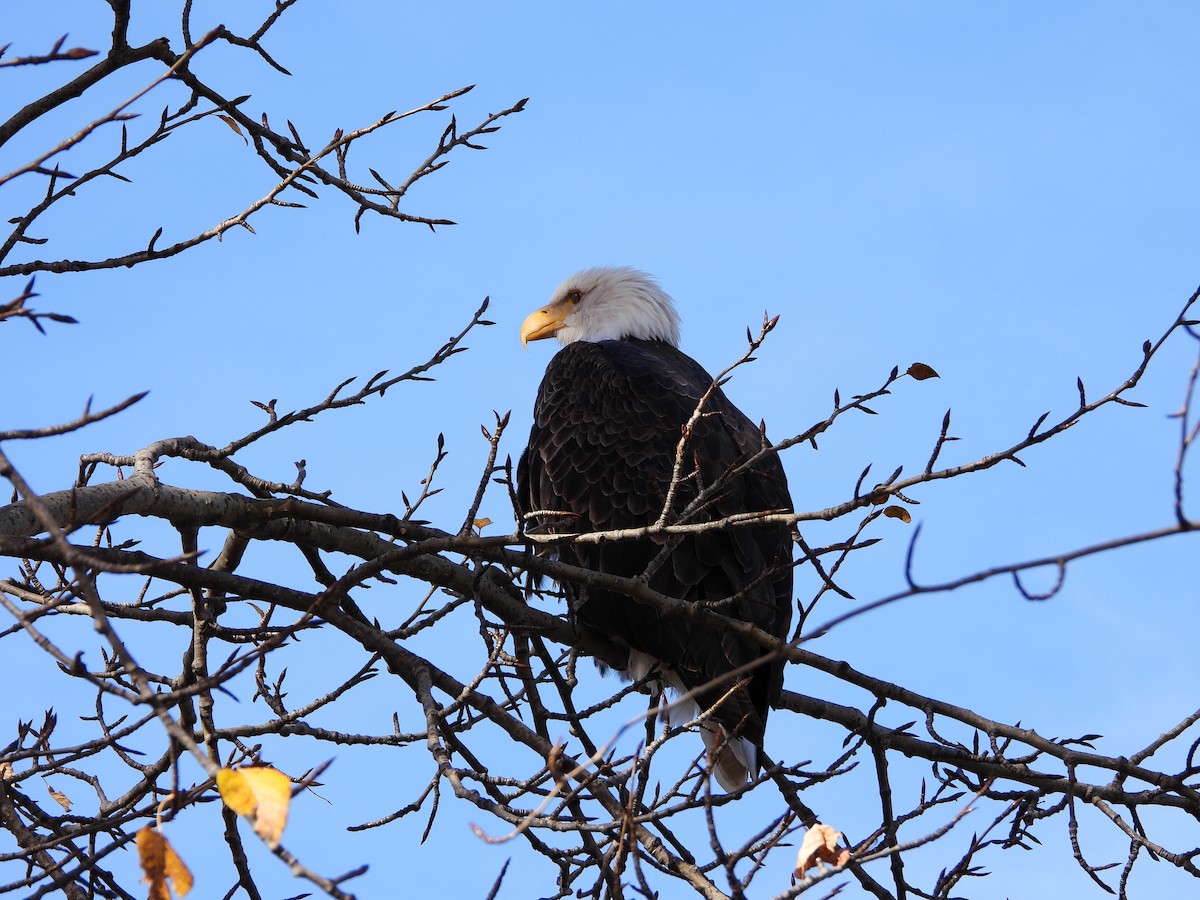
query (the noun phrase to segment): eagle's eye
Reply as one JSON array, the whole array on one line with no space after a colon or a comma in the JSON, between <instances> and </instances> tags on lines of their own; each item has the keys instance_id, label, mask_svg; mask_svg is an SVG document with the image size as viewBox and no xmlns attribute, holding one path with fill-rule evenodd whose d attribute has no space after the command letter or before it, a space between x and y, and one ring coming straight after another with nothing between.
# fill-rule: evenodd
<instances>
[{"instance_id":1,"label":"eagle's eye","mask_svg":"<svg viewBox=\"0 0 1200 900\"><path fill-rule=\"evenodd\" d=\"M582 292L578 289L572 289L567 294L567 299L573 304L579 304L582 299Z\"/></svg>"}]
</instances>

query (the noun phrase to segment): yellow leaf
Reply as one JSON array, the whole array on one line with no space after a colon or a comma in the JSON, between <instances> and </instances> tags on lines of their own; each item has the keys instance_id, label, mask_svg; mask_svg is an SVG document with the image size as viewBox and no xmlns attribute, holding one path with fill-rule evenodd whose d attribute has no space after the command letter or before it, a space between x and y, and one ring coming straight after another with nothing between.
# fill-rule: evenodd
<instances>
[{"instance_id":1,"label":"yellow leaf","mask_svg":"<svg viewBox=\"0 0 1200 900\"><path fill-rule=\"evenodd\" d=\"M258 803L253 822L255 830L272 850L278 846L282 832L286 824L291 795L291 786L290 779L282 773L270 768L253 768L242 771L243 777L249 781Z\"/></svg>"},{"instance_id":2,"label":"yellow leaf","mask_svg":"<svg viewBox=\"0 0 1200 900\"><path fill-rule=\"evenodd\" d=\"M916 362L911 365L907 371L908 375L919 381L940 377L936 371L931 367L924 363Z\"/></svg>"},{"instance_id":3,"label":"yellow leaf","mask_svg":"<svg viewBox=\"0 0 1200 900\"><path fill-rule=\"evenodd\" d=\"M908 525L911 521L911 515L905 508L894 505L884 508L883 514L889 517L898 519Z\"/></svg>"},{"instance_id":4,"label":"yellow leaf","mask_svg":"<svg viewBox=\"0 0 1200 900\"><path fill-rule=\"evenodd\" d=\"M232 117L226 115L218 114L217 117L227 124L234 132L243 138L244 142L248 144L248 140L245 135L244 135L240 126Z\"/></svg>"},{"instance_id":5,"label":"yellow leaf","mask_svg":"<svg viewBox=\"0 0 1200 900\"><path fill-rule=\"evenodd\" d=\"M47 789L53 798L66 812L70 812L71 806L71 802L67 796L54 788L47 783Z\"/></svg>"},{"instance_id":6,"label":"yellow leaf","mask_svg":"<svg viewBox=\"0 0 1200 900\"><path fill-rule=\"evenodd\" d=\"M476 529L481 532L483 528L493 523L491 519L486 517L484 518L477 518L473 520L473 524Z\"/></svg>"},{"instance_id":7,"label":"yellow leaf","mask_svg":"<svg viewBox=\"0 0 1200 900\"><path fill-rule=\"evenodd\" d=\"M140 863L144 873L143 881L150 885L149 900L170 900L169 882L176 895L181 898L190 891L193 881L190 871L159 831L151 826L145 826L137 832L136 841Z\"/></svg>"},{"instance_id":8,"label":"yellow leaf","mask_svg":"<svg viewBox=\"0 0 1200 900\"><path fill-rule=\"evenodd\" d=\"M256 804L256 800L248 784L239 772L232 769L222 768L217 775L217 787L225 805L238 814L244 816L249 816L253 814Z\"/></svg>"},{"instance_id":9,"label":"yellow leaf","mask_svg":"<svg viewBox=\"0 0 1200 900\"><path fill-rule=\"evenodd\" d=\"M217 786L225 804L236 813L248 819L256 832L272 850L278 847L281 835L286 823L291 794L290 778L271 767L245 767L237 770L223 769L218 773Z\"/></svg>"},{"instance_id":10,"label":"yellow leaf","mask_svg":"<svg viewBox=\"0 0 1200 900\"><path fill-rule=\"evenodd\" d=\"M844 865L849 858L849 854L847 850L838 851L837 842L843 835L829 826L819 823L807 830L799 850L795 873L796 877L803 878L805 873L809 868L822 866L826 863L836 866Z\"/></svg>"}]
</instances>

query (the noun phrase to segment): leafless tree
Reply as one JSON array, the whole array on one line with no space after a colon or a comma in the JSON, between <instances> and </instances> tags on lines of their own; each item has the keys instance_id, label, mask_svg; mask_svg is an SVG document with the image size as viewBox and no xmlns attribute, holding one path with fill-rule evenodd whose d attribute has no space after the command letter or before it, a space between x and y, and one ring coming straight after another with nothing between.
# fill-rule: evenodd
<instances>
[{"instance_id":1,"label":"leafless tree","mask_svg":"<svg viewBox=\"0 0 1200 900\"><path fill-rule=\"evenodd\" d=\"M810 649L810 640L884 605L1002 577L1030 596L1023 574L1050 565L1062 576L1077 559L1196 530L1184 493L1184 467L1200 426L1195 396L1200 360L1182 385L1174 520L1162 527L926 585L910 574L902 591L844 610L829 602L886 517L908 520L907 508L926 486L1016 462L1106 406L1136 406L1135 389L1166 343L1197 339L1194 294L1121 382L1094 396L1078 384L1078 406L1059 420L1045 415L988 456L947 462L954 437L949 412L917 467L876 480L865 470L836 506L792 514L801 587L797 632L787 645L711 609L680 603L630 579L622 587L645 604L739 632L787 658L792 674L818 671L873 698L860 708L786 689L774 728L789 716L832 729L844 740L820 759L770 761L756 782L730 795L713 790L689 722L667 724L654 685L603 681L575 667L580 655L615 663L619 652L597 635L576 633L552 585L600 578L531 551L536 543L624 539L754 523L667 519L637 534L549 536L484 536L483 497L513 490L506 414L483 428L490 451L469 509L441 528L419 518L438 483L441 445L419 490L400 510L354 509L334 502L332 487L309 487L303 462L290 485L259 476L238 461L246 448L347 407L380 403L389 387L418 381L463 351L466 335L489 324L485 300L456 334L406 371L343 381L305 407L286 411L261 401L262 425L221 447L190 436L82 457L76 483L39 495L15 468L2 446L84 429L138 404L141 394L49 428L0 422L0 473L13 487L13 501L0 509L2 642L32 644L58 662L62 691L85 690L95 697L86 740L61 740L53 710L34 717L26 695L0 758L0 823L10 842L0 855L0 892L21 896L131 897L141 890L113 872L112 857L156 818L166 832L213 800L220 770L267 762L291 776L298 797L318 790L314 757L408 748L402 772L383 779L391 813L360 828L382 829L407 816L425 816L433 830L442 801L474 807L475 841L523 844L524 859L542 860L545 896L654 896L686 886L702 897L829 895L850 882L875 898L955 897L999 854L1062 828L1080 869L1102 890L1124 896L1134 866L1167 865L1196 878L1200 811L1200 710L1165 728L1155 740L1113 756L1094 749L1094 734L1052 738L870 675ZM335 135L312 150L289 121L281 126L210 86L200 64L211 47L230 44L282 71L268 50L269 32L295 1L281 0L251 35L218 29L193 37L186 2L178 35L131 47L129 0L114 0L110 48L5 48L0 76L10 83L28 66L63 67L63 82L0 124L0 145L127 66L153 60L161 73L134 96L0 179L0 186L38 180L43 190L0 242L0 273L13 288L0 312L8 342L23 320L49 335L75 320L36 307L38 273L115 269L168 259L251 223L263 208L302 205L326 187L350 200L356 225L367 214L433 227L447 220L406 210L406 192L523 108L523 100L465 129L451 115L436 145L404 176L353 168L378 131L449 110L469 87ZM162 140L214 116L244 137L275 186L217 223L166 241L161 227L142 245L106 258L29 256L45 214L63 209L141 154L169 152ZM787 877L803 830L838 821L805 793L844 790L862 804L867 784L879 823L869 834L845 834L826 864ZM933 373L918 363L847 399L835 391L827 415L762 452L800 454L852 416L870 412ZM206 866L204 896L261 896L265 867L252 865L247 842L259 841L223 806L225 867ZM334 641L353 671L324 693L297 697L287 679L287 661L319 653L320 641ZM417 730L377 729L345 712L346 698L374 679L388 679L394 704ZM359 869L337 875L279 845L272 853L329 897L351 897ZM1113 870L1088 858L1083 822L1123 834L1128 854ZM244 563L264 541L287 545L300 564L266 576ZM85 141L112 152L80 175L63 170L61 155ZM134 119L167 83L185 93L152 123ZM941 853L940 873L926 879L906 863L917 851ZM187 486L196 465L226 480L225 491ZM220 551L204 554L200 529L221 529ZM774 323L767 320L734 369L762 347ZM837 540L810 540L817 522L842 529ZM67 795L95 795L75 813ZM71 620L91 622L93 635L68 627ZM972 836L959 838L969 808ZM308 828L301 810L290 828Z\"/></svg>"}]
</instances>

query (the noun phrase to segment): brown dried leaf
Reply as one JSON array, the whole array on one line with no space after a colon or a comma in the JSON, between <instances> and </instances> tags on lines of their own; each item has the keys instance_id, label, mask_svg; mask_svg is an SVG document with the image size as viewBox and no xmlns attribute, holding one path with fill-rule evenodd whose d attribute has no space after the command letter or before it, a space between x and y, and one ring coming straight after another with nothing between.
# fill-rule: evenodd
<instances>
[{"instance_id":1,"label":"brown dried leaf","mask_svg":"<svg viewBox=\"0 0 1200 900\"><path fill-rule=\"evenodd\" d=\"M492 524L492 519L484 517L482 518L474 518L473 523L474 527L480 532L488 525Z\"/></svg>"},{"instance_id":2,"label":"brown dried leaf","mask_svg":"<svg viewBox=\"0 0 1200 900\"><path fill-rule=\"evenodd\" d=\"M838 852L837 843L843 835L829 826L819 823L807 830L799 850L795 874L799 878L803 878L808 868L819 867L826 863L836 866L844 865L849 858L849 852L844 849Z\"/></svg>"},{"instance_id":3,"label":"brown dried leaf","mask_svg":"<svg viewBox=\"0 0 1200 900\"><path fill-rule=\"evenodd\" d=\"M906 524L911 523L911 514L902 506L892 505L885 508L883 512L885 516L898 519Z\"/></svg>"},{"instance_id":4,"label":"brown dried leaf","mask_svg":"<svg viewBox=\"0 0 1200 900\"><path fill-rule=\"evenodd\" d=\"M919 381L940 377L936 371L927 364L916 362L909 367L906 373L910 376Z\"/></svg>"},{"instance_id":5,"label":"brown dried leaf","mask_svg":"<svg viewBox=\"0 0 1200 900\"><path fill-rule=\"evenodd\" d=\"M189 893L193 885L193 877L187 866L164 838L166 852L165 861L165 869L166 877L171 883L171 887L180 899Z\"/></svg>"},{"instance_id":6,"label":"brown dried leaf","mask_svg":"<svg viewBox=\"0 0 1200 900\"><path fill-rule=\"evenodd\" d=\"M228 115L218 114L217 117L227 124L236 134L242 137L244 142L248 145L248 140L246 137L237 121Z\"/></svg>"},{"instance_id":7,"label":"brown dried leaf","mask_svg":"<svg viewBox=\"0 0 1200 900\"><path fill-rule=\"evenodd\" d=\"M279 771L269 767L246 767L237 770L223 769L218 773L217 784L222 799L229 808L250 821L254 829L270 849L277 849L286 822L291 795L290 779Z\"/></svg>"},{"instance_id":8,"label":"brown dried leaf","mask_svg":"<svg viewBox=\"0 0 1200 900\"><path fill-rule=\"evenodd\" d=\"M159 831L152 826L145 826L137 832L136 841L140 863L144 873L143 881L150 885L149 900L170 900L171 892L168 888L168 882L176 895L182 899L191 889L194 880L187 867Z\"/></svg>"},{"instance_id":9,"label":"brown dried leaf","mask_svg":"<svg viewBox=\"0 0 1200 900\"><path fill-rule=\"evenodd\" d=\"M65 794L57 790L47 783L47 789L55 801L63 808L65 812L70 812L71 806L71 802Z\"/></svg>"},{"instance_id":10,"label":"brown dried leaf","mask_svg":"<svg viewBox=\"0 0 1200 900\"><path fill-rule=\"evenodd\" d=\"M561 742L556 742L552 747L547 759L547 767L549 772L558 784L563 787L566 787L566 779L561 768L561 758L565 748Z\"/></svg>"}]
</instances>

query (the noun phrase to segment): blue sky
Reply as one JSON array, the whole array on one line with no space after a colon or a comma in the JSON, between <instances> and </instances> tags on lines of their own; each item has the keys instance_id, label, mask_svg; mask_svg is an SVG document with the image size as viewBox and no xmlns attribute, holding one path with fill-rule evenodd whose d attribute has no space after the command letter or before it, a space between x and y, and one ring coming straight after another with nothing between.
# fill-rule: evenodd
<instances>
[{"instance_id":1,"label":"blue sky","mask_svg":"<svg viewBox=\"0 0 1200 900\"><path fill-rule=\"evenodd\" d=\"M309 4L288 11L265 44L294 77L284 78L245 52L215 47L196 68L278 125L290 117L310 145L471 83L478 86L453 107L462 126L529 96L528 109L410 193L408 210L460 222L437 232L367 216L356 236L349 206L327 191L305 210L270 209L221 243L133 271L37 277L38 308L75 315L81 324L38 335L20 322L4 329L8 381L2 427L32 427L74 418L90 395L101 405L150 388L137 408L78 434L4 449L39 491L69 486L82 451L131 452L155 439L187 433L220 445L260 424L252 399L307 406L347 376L407 369L462 326L485 295L497 326L479 331L431 385L411 386L252 447L240 460L262 477L291 480L293 459L308 459L309 484L361 508L392 512L426 472L438 430L446 434L445 492L428 509L436 524L457 525L487 453L478 429L496 411L514 411L505 453L520 453L536 388L552 347L519 348L516 328L566 274L590 264L632 264L656 274L681 307L685 349L714 371L735 359L765 310L782 318L756 363L738 373L729 393L779 439L825 416L835 387L847 395L877 387L891 367L921 359L942 373L938 381L902 384L877 410L785 456L797 508L820 509L845 499L867 462L880 474L923 465L947 407L959 438L942 459L964 462L1018 440L1045 409L1064 416L1077 403L1076 376L1096 394L1113 389L1138 365L1141 341L1161 335L1200 279L1197 248L1200 9L1189 3L990 3L565 6ZM1195 547L1176 538L1073 566L1063 595L1043 605L1024 602L1007 583L906 603L851 621L811 647L870 673L1045 733L1103 732L1102 751L1132 753L1194 709L1200 666L1176 633L1195 630ZM1169 524L1178 409L1195 348L1178 339L1158 359L1136 396L1148 409L1108 409L1015 465L919 490L917 575L932 581ZM235 134L213 119L125 169L135 184L102 183L32 230L51 243L23 251L60 259L142 248L160 224L166 240L204 229L265 194L275 183ZM1051 822L1035 854L994 854L972 898L1092 891L1066 850L1065 822ZM16 56L43 51L64 31L73 45L101 48L109 27L103 2L14 5L0 30ZM8 172L136 91L157 73L139 66L0 149L0 171ZM401 178L428 153L446 118L432 115L397 125L352 152L352 163ZM862 602L896 591L909 529L890 521L843 580ZM429 854L467 853L476 864L452 871L452 894L482 897L509 849L478 845L448 817ZM419 827L337 842L348 868L373 854L374 892L397 872L373 845L415 854ZM3 73L0 119L68 72L66 64ZM266 3L197 4L195 34L220 21L244 31ZM867 832L878 811L833 794L818 801L838 827ZM1133 883L1136 897L1177 892L1187 877L1143 861ZM390 811L351 795L322 813L334 829ZM778 716L768 743L807 758L810 735ZM23 211L43 187L29 179L0 189L5 220ZM1124 859L1106 823L1092 822L1082 838L1097 858ZM67 698L0 699L4 727ZM174 462L162 474L178 484L219 487L205 471ZM309 864L333 871L298 813L287 842L312 841ZM110 129L65 157L76 168L117 140ZM177 27L147 4L141 41ZM149 121L176 95L165 87L138 105ZM793 672L789 687L816 694L837 689ZM496 493L482 513L507 523L505 498ZM4 678L44 661L4 659ZM1168 846L1196 844L1167 825ZM21 280L4 280L0 300L17 295ZM531 895L513 871L508 896ZM833 540L849 528L812 530Z\"/></svg>"}]
</instances>

